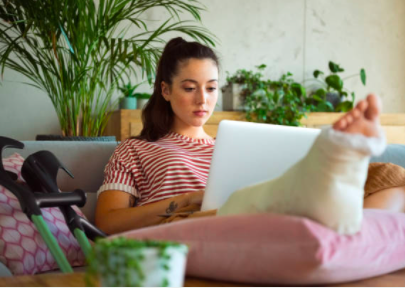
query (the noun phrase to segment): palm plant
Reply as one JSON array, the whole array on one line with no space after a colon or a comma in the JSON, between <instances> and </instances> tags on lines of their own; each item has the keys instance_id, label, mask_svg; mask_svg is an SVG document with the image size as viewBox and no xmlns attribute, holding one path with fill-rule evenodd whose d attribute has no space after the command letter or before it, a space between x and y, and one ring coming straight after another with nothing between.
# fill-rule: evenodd
<instances>
[{"instance_id":1,"label":"palm plant","mask_svg":"<svg viewBox=\"0 0 405 288\"><path fill-rule=\"evenodd\" d=\"M47 92L57 113L63 136L101 136L113 107L112 96L119 83L128 79L133 75L151 80L164 43L162 35L172 32L182 33L197 41L210 45L215 46L215 36L197 23L202 21L200 15L204 8L197 0L100 0L96 3L92 0L0 0L0 67L2 76L6 67L21 73L32 81L28 84ZM157 7L163 8L171 15L155 29L148 29L147 21L143 19L145 12ZM193 20L184 21L179 18L181 13L191 14ZM128 36L129 27L136 31L135 35Z\"/></svg>"}]
</instances>

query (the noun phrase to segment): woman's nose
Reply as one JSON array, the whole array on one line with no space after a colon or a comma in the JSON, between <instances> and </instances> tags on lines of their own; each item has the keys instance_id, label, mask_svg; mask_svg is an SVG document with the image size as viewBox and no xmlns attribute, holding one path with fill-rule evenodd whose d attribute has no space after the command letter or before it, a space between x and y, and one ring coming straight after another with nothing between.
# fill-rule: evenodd
<instances>
[{"instance_id":1,"label":"woman's nose","mask_svg":"<svg viewBox=\"0 0 405 288\"><path fill-rule=\"evenodd\" d=\"M202 89L201 88L197 94L196 99L197 104L205 104L206 102L207 96L207 92Z\"/></svg>"}]
</instances>

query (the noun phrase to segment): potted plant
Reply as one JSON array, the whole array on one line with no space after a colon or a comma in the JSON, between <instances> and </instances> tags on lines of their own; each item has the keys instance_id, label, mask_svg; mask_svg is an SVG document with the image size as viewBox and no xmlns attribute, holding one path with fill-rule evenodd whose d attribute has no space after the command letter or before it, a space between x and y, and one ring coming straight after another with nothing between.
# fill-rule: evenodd
<instances>
[{"instance_id":1,"label":"potted plant","mask_svg":"<svg viewBox=\"0 0 405 288\"><path fill-rule=\"evenodd\" d=\"M227 70L227 84L222 88L223 110L226 111L242 111L246 110L245 104L246 98L250 92L254 91L261 88L261 78L263 77L262 72L267 66L263 64L256 67L257 71L252 71L244 69L240 69L236 71L233 75L229 75L229 73Z\"/></svg>"},{"instance_id":2,"label":"potted plant","mask_svg":"<svg viewBox=\"0 0 405 288\"><path fill-rule=\"evenodd\" d=\"M137 105L138 109L143 109L145 105L146 105L149 100L151 96L151 94L147 93L136 93Z\"/></svg>"},{"instance_id":3,"label":"potted plant","mask_svg":"<svg viewBox=\"0 0 405 288\"><path fill-rule=\"evenodd\" d=\"M359 73L342 79L338 74L344 72L345 70L335 63L330 60L329 65L330 75L325 75L321 70L316 70L313 72L314 80L322 86L311 92L308 102L311 106L311 110L315 112L347 112L353 108L355 99L355 93L348 90L344 87L344 83L343 81L352 77L356 77L360 76L360 79L363 85L366 85L366 74L365 69L362 68Z\"/></svg>"},{"instance_id":4,"label":"potted plant","mask_svg":"<svg viewBox=\"0 0 405 288\"><path fill-rule=\"evenodd\" d=\"M305 116L308 111L309 113L309 107L306 103L306 90L302 85L294 81L292 74L288 72L287 74L283 74L278 81L265 80L261 80L256 87L260 87L258 89L249 91L246 100L246 120L256 122L292 126L300 126L300 119Z\"/></svg>"},{"instance_id":5,"label":"potted plant","mask_svg":"<svg viewBox=\"0 0 405 288\"><path fill-rule=\"evenodd\" d=\"M130 82L125 85L118 88L123 93L123 97L120 98L119 104L119 108L122 109L137 109L137 100L136 95L140 93L134 93L135 91L142 83L137 84L132 86L131 82Z\"/></svg>"},{"instance_id":6,"label":"potted plant","mask_svg":"<svg viewBox=\"0 0 405 288\"><path fill-rule=\"evenodd\" d=\"M85 277L87 286L94 286L98 280L102 286L129 287L137 286L150 287L182 287L184 282L186 264L186 260L188 249L186 245L165 241L138 240L120 237L112 239L100 239L96 241L92 251L88 259L88 266Z\"/></svg>"},{"instance_id":7,"label":"potted plant","mask_svg":"<svg viewBox=\"0 0 405 288\"><path fill-rule=\"evenodd\" d=\"M56 111L63 136L97 136L102 135L113 108L117 103L111 99L118 83L138 72L145 79L151 80L164 43L162 36L172 32L185 34L197 41L201 41L209 45L214 45L214 36L204 28L193 24L201 19L200 12L204 9L197 0L180 0L176 1L162 0L135 1L131 0L108 0L96 1L92 0L38 1L16 0L5 0L0 3L0 69L3 74L5 66L22 74L32 81L29 85L44 90L48 95ZM145 14L154 8L162 8L169 12L171 17L163 21L157 29L148 28ZM184 12L191 16L193 20L181 21L180 16ZM129 36L127 32L130 27L136 27L137 31Z\"/></svg>"}]
</instances>

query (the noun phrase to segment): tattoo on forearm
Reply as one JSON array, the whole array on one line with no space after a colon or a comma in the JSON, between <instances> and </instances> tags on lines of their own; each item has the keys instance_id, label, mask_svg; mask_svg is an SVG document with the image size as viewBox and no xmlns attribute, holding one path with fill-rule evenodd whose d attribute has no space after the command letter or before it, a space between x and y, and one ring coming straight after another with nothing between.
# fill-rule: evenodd
<instances>
[{"instance_id":1,"label":"tattoo on forearm","mask_svg":"<svg viewBox=\"0 0 405 288\"><path fill-rule=\"evenodd\" d=\"M168 208L166 209L166 213L170 214L171 213L172 213L177 209L178 205L178 203L177 205L174 201L170 203Z\"/></svg>"}]
</instances>

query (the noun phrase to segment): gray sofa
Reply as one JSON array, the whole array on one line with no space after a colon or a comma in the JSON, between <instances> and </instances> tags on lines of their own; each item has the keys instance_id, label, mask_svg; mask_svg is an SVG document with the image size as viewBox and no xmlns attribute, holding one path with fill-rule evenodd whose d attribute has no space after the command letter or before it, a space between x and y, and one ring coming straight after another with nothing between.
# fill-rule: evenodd
<instances>
[{"instance_id":1,"label":"gray sofa","mask_svg":"<svg viewBox=\"0 0 405 288\"><path fill-rule=\"evenodd\" d=\"M15 149L6 149L3 154L3 157L11 154L17 152L25 158L32 153L42 150L46 150L50 151L74 174L75 178L71 179L64 171L60 171L58 177L59 188L63 191L72 191L77 188L80 188L87 192L87 204L81 209L89 220L94 223L94 215L96 203L96 193L103 180L103 172L104 168L116 146L118 142L101 142L41 141L24 141L25 147L23 150ZM373 162L390 162L405 167L405 145L396 145L390 144L382 156L370 159ZM12 276L9 271L0 261L0 276Z\"/></svg>"}]
</instances>

